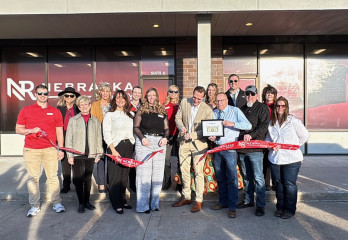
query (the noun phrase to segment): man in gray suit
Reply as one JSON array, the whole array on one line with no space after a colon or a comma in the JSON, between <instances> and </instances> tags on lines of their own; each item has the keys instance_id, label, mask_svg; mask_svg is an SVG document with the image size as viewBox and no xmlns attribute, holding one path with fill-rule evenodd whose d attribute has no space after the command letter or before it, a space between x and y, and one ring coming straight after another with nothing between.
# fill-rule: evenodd
<instances>
[{"instance_id":1,"label":"man in gray suit","mask_svg":"<svg viewBox=\"0 0 348 240\"><path fill-rule=\"evenodd\" d=\"M201 121L204 120L208 120L213 118L213 113L211 108L207 104L202 101L205 95L205 88L198 86L194 89L192 98L184 99L181 102L175 118L176 124L180 132L178 139L180 143L179 153L180 165L182 176L183 187L181 200L172 205L175 207L180 207L186 205L191 204L191 188L190 190L191 177L190 170L192 165L195 172L196 200L191 212L196 212L200 211L202 207L204 186L204 172L203 174L204 161L202 161L197 164L200 158L207 150L208 146L206 137L203 137ZM193 162L191 166L191 156L193 160Z\"/></svg>"}]
</instances>

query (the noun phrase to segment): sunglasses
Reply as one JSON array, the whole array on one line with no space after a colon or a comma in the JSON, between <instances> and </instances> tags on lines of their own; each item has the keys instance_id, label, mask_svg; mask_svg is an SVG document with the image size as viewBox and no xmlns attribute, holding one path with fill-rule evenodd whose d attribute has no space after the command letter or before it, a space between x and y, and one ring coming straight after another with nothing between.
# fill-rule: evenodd
<instances>
[{"instance_id":1,"label":"sunglasses","mask_svg":"<svg viewBox=\"0 0 348 240\"><path fill-rule=\"evenodd\" d=\"M287 106L285 105L276 105L277 108L285 108Z\"/></svg>"},{"instance_id":2,"label":"sunglasses","mask_svg":"<svg viewBox=\"0 0 348 240\"><path fill-rule=\"evenodd\" d=\"M169 90L169 93L173 93L177 94L179 91Z\"/></svg>"},{"instance_id":3,"label":"sunglasses","mask_svg":"<svg viewBox=\"0 0 348 240\"><path fill-rule=\"evenodd\" d=\"M252 95L250 96L254 96L257 95L253 92L248 91L246 92L245 93L246 96Z\"/></svg>"},{"instance_id":4,"label":"sunglasses","mask_svg":"<svg viewBox=\"0 0 348 240\"><path fill-rule=\"evenodd\" d=\"M40 95L48 96L48 92L37 92L37 95L42 96Z\"/></svg>"},{"instance_id":5,"label":"sunglasses","mask_svg":"<svg viewBox=\"0 0 348 240\"><path fill-rule=\"evenodd\" d=\"M229 80L229 83L234 83L232 82L236 83L239 81L237 80Z\"/></svg>"},{"instance_id":6,"label":"sunglasses","mask_svg":"<svg viewBox=\"0 0 348 240\"><path fill-rule=\"evenodd\" d=\"M64 97L69 98L67 97L73 98L76 96L73 94L65 94Z\"/></svg>"}]
</instances>

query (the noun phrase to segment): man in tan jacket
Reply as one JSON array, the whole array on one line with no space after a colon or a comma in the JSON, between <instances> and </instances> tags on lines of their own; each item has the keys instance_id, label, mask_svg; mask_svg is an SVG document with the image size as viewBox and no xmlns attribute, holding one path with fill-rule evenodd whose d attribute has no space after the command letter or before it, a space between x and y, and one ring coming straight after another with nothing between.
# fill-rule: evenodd
<instances>
[{"instance_id":1,"label":"man in tan jacket","mask_svg":"<svg viewBox=\"0 0 348 240\"><path fill-rule=\"evenodd\" d=\"M190 188L191 178L190 170L192 165L195 172L196 197L196 201L191 211L196 212L200 211L202 207L204 184L204 172L203 174L204 161L201 161L198 165L197 163L202 155L207 151L208 146L206 137L203 138L201 120L208 120L213 118L213 113L211 108L207 104L202 101L205 96L205 89L198 85L193 92L193 97L182 100L175 118L176 124L180 132L178 139L180 143L179 153L180 165L182 176L183 187L181 200L172 205L175 207L191 204L191 190ZM191 165L191 159L193 160Z\"/></svg>"}]
</instances>

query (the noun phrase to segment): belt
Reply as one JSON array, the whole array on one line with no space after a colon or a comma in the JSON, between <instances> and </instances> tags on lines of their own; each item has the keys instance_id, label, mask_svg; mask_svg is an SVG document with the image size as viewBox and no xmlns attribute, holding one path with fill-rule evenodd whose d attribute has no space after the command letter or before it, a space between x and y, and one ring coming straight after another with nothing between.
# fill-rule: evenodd
<instances>
[{"instance_id":1,"label":"belt","mask_svg":"<svg viewBox=\"0 0 348 240\"><path fill-rule=\"evenodd\" d=\"M162 136L163 138L164 134L150 133L143 133L144 135L155 136Z\"/></svg>"}]
</instances>

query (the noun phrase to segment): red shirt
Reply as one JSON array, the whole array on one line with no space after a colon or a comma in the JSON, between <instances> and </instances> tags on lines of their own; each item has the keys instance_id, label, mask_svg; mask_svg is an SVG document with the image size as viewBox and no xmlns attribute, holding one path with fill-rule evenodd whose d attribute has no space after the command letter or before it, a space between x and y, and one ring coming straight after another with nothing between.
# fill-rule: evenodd
<instances>
[{"instance_id":1,"label":"red shirt","mask_svg":"<svg viewBox=\"0 0 348 240\"><path fill-rule=\"evenodd\" d=\"M269 104L265 102L265 103L267 106L269 110L270 118L269 118L271 121L271 116L272 112L274 109L274 102L270 104Z\"/></svg>"},{"instance_id":2,"label":"red shirt","mask_svg":"<svg viewBox=\"0 0 348 240\"><path fill-rule=\"evenodd\" d=\"M69 108L71 109L67 109L64 119L64 131L68 130L67 129L68 123L70 118L74 116L75 115L74 111L74 107Z\"/></svg>"},{"instance_id":3,"label":"red shirt","mask_svg":"<svg viewBox=\"0 0 348 240\"><path fill-rule=\"evenodd\" d=\"M173 136L178 133L177 128L175 121L175 116L178 110L178 104L176 105L170 102L165 106L165 108L167 113L169 124L169 129L170 131L169 136Z\"/></svg>"},{"instance_id":4,"label":"red shirt","mask_svg":"<svg viewBox=\"0 0 348 240\"><path fill-rule=\"evenodd\" d=\"M47 104L47 108L41 108L36 102L35 104L25 107L21 110L18 116L17 123L19 125L24 125L26 129L30 129L38 127L47 133L49 138L53 143L57 143L56 127L63 127L63 122L61 112L56 108L52 107ZM25 136L25 142L24 147L34 149L40 149L52 147L51 143L45 139L41 137L36 137L36 134L29 134Z\"/></svg>"}]
</instances>

